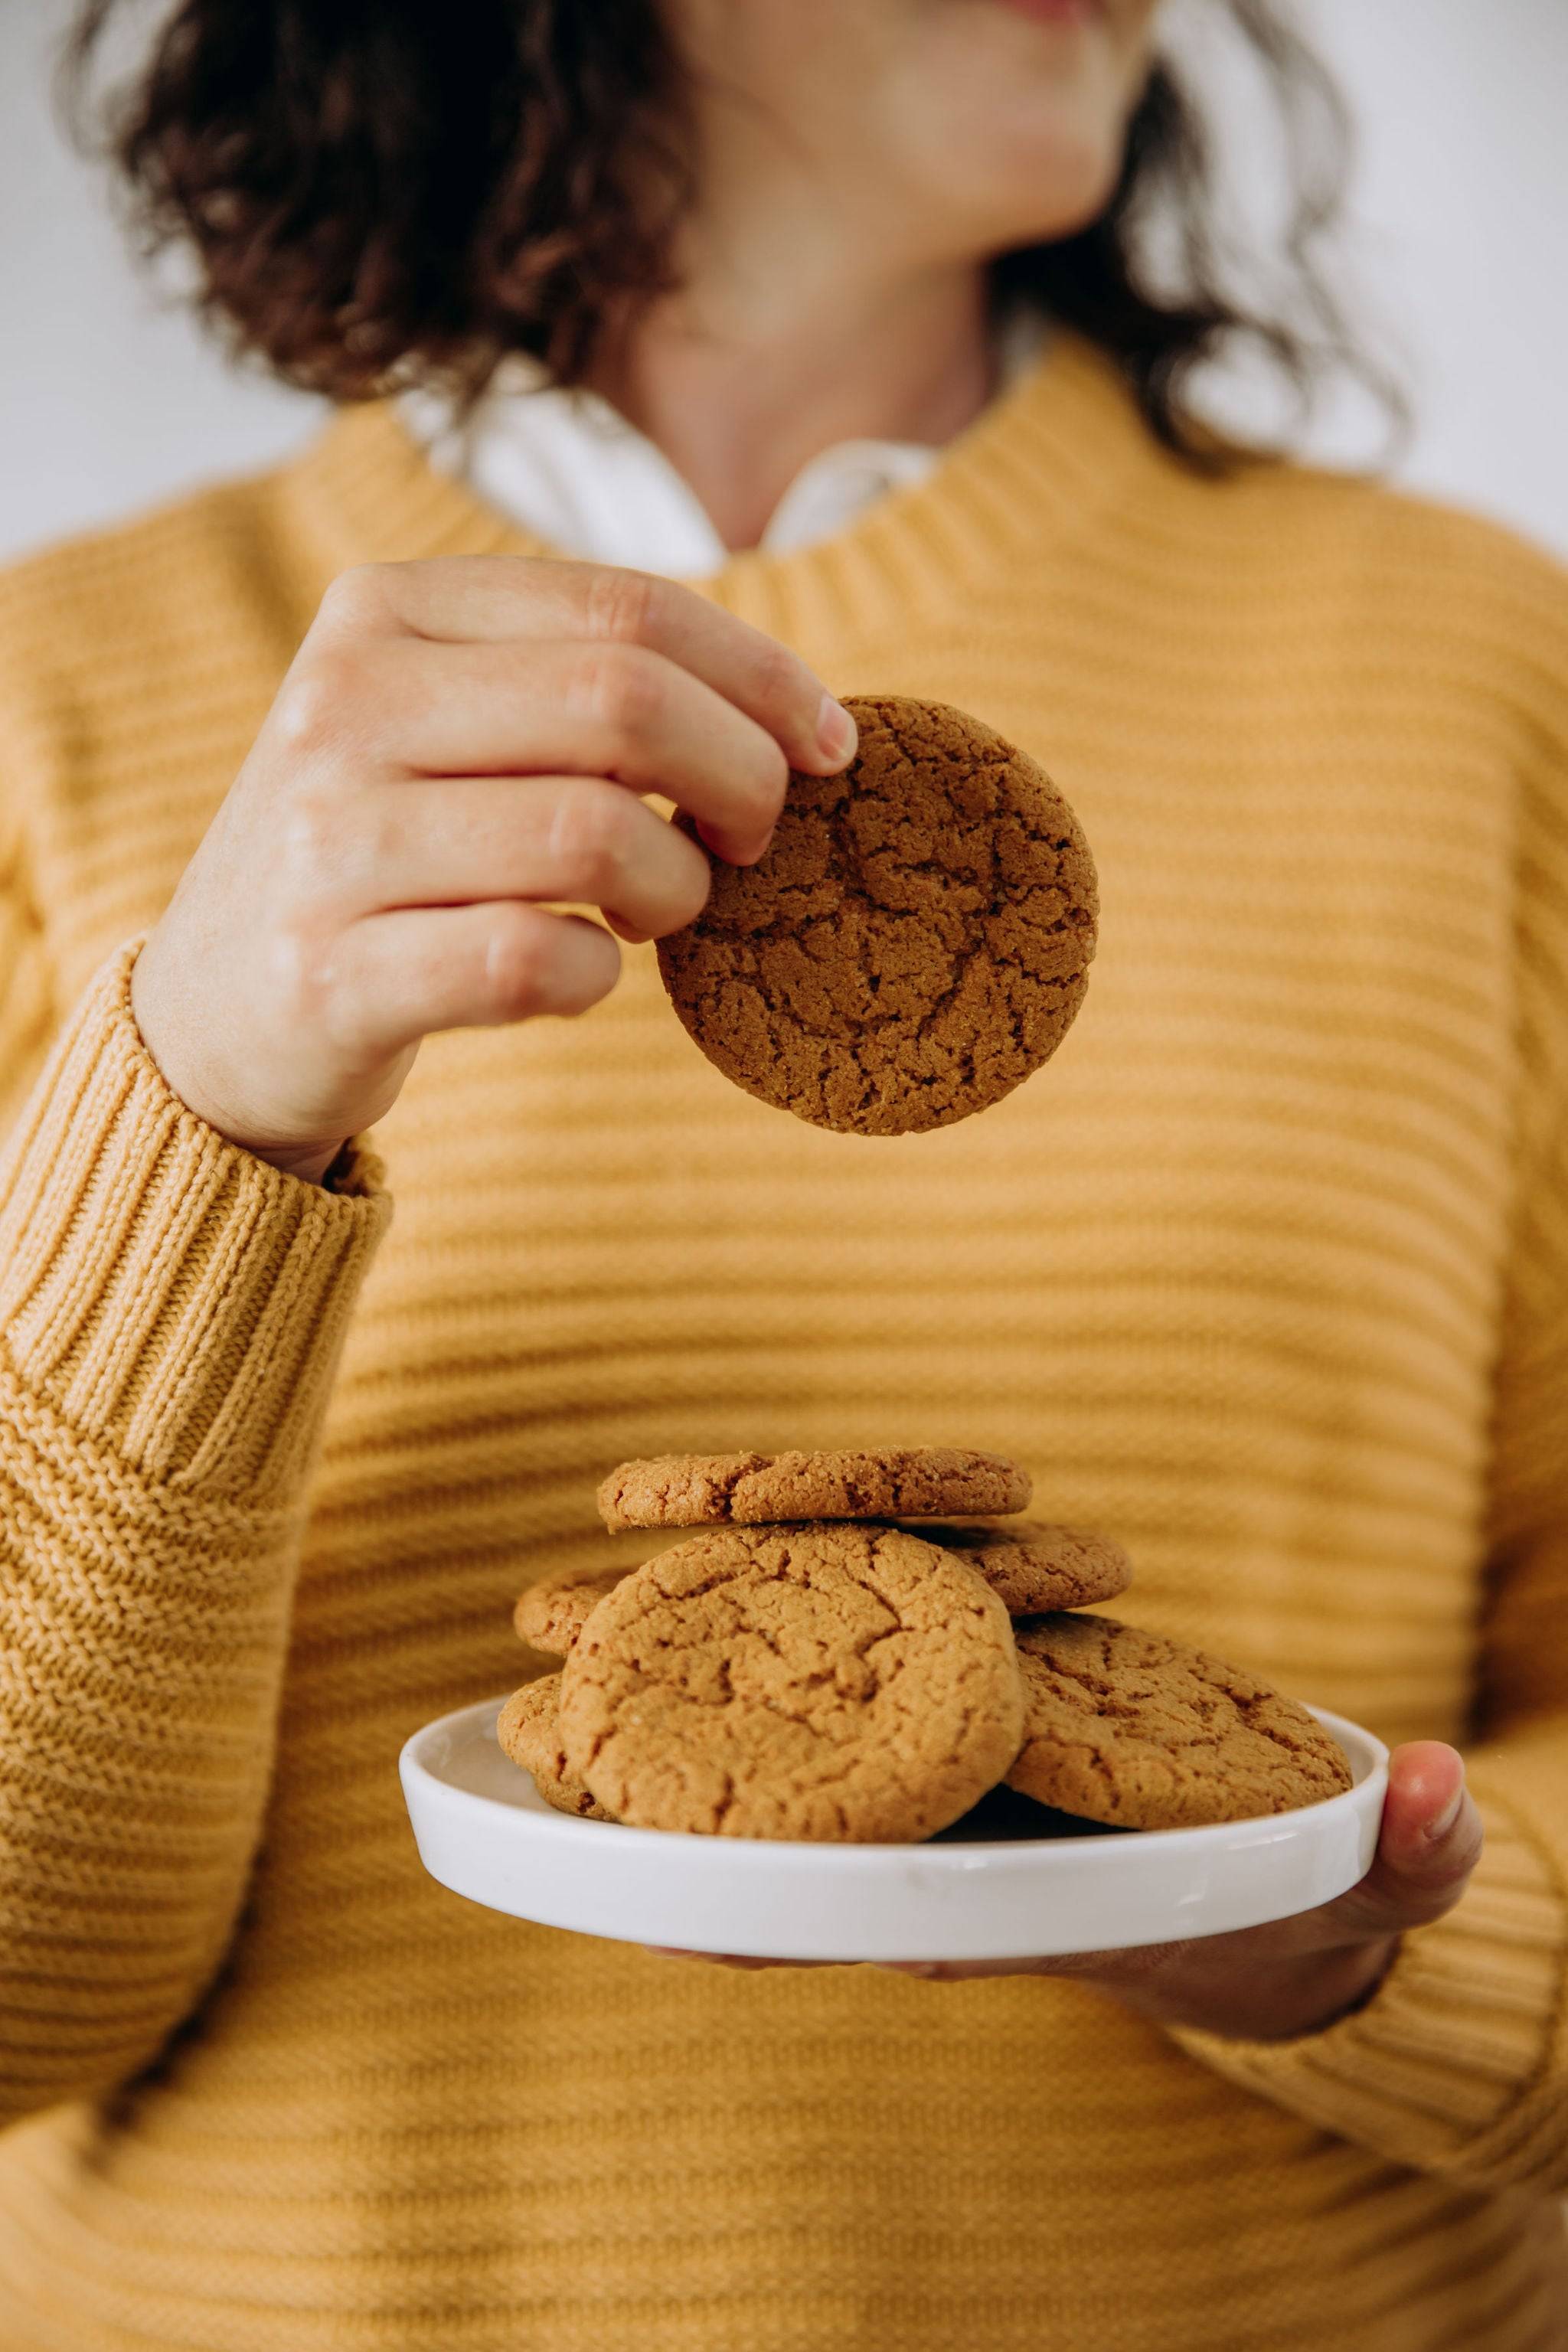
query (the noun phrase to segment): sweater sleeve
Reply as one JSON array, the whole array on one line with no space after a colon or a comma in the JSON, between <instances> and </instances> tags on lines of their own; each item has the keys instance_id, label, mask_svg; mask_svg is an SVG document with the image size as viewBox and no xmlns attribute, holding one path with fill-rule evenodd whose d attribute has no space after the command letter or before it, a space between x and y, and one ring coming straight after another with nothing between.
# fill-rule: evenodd
<instances>
[{"instance_id":1,"label":"sweater sleeve","mask_svg":"<svg viewBox=\"0 0 1568 2352\"><path fill-rule=\"evenodd\" d=\"M123 2083L189 2014L225 1953L253 1862L264 1809L307 1483L345 1325L388 1211L372 1164L361 1158L334 1194L284 1175L226 1144L174 1097L142 1044L130 1008L131 949L100 971L47 1060L0 1160L0 2122ZM39 1012L23 917L10 914L0 1056L25 1056Z\"/></svg>"},{"instance_id":2,"label":"sweater sleeve","mask_svg":"<svg viewBox=\"0 0 1568 2352\"><path fill-rule=\"evenodd\" d=\"M1477 1738L1466 1752L1469 1783L1486 1821L1487 1850L1464 1899L1445 1919L1407 1935L1382 1987L1364 2009L1322 2032L1283 2043L1250 2043L1190 2032L1175 2039L1219 2074L1400 2163L1489 2187L1568 2188L1568 591L1552 576L1551 651L1525 700L1526 742L1519 825L1519 1099L1515 1209L1496 1378L1489 1560L1479 1644Z\"/></svg>"},{"instance_id":3,"label":"sweater sleeve","mask_svg":"<svg viewBox=\"0 0 1568 2352\"><path fill-rule=\"evenodd\" d=\"M1556 1310L1514 1358L1503 1392L1506 1458L1529 1479L1509 1499L1535 1506L1500 1533L1483 1658L1490 1730L1467 1754L1470 1784L1486 1821L1487 1850L1465 1898L1443 1921L1408 1934L1382 1988L1364 2009L1322 2032L1283 2043L1242 2042L1191 2031L1175 2035L1184 2047L1232 2081L1401 2163L1490 2186L1568 2187L1568 1155L1563 1158L1552 1213L1556 1225Z\"/></svg>"}]
</instances>

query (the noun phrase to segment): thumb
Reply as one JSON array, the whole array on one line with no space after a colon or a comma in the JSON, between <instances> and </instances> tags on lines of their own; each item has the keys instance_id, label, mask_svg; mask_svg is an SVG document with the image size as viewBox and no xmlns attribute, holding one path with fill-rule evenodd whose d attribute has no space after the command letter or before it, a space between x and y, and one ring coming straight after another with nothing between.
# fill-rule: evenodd
<instances>
[{"instance_id":1,"label":"thumb","mask_svg":"<svg viewBox=\"0 0 1568 2352\"><path fill-rule=\"evenodd\" d=\"M1335 1923L1358 1936L1394 1935L1440 1918L1458 1903L1479 1858L1484 1836L1480 1814L1466 1788L1463 1760L1456 1750L1441 1742L1425 1741L1406 1744L1393 1752L1376 1853L1368 1874L1328 1909Z\"/></svg>"}]
</instances>

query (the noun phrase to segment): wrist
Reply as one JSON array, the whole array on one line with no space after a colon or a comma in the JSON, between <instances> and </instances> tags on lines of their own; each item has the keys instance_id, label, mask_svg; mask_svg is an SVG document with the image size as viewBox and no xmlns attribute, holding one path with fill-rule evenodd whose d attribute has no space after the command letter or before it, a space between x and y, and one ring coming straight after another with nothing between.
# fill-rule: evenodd
<instances>
[{"instance_id":1,"label":"wrist","mask_svg":"<svg viewBox=\"0 0 1568 2352\"><path fill-rule=\"evenodd\" d=\"M180 1017L177 1003L172 1016L163 1001L156 931L138 951L130 976L130 1008L144 1049L171 1092L196 1118L226 1141L265 1164L309 1183L332 1189L330 1179L348 1150L351 1138L340 1132L325 1140L272 1141L248 1133L245 1123L227 1114L218 1099L218 1090L203 1078L201 1049L208 1043L200 1026Z\"/></svg>"},{"instance_id":2,"label":"wrist","mask_svg":"<svg viewBox=\"0 0 1568 2352\"><path fill-rule=\"evenodd\" d=\"M1273 1986L1259 1985L1257 2001L1246 2004L1232 2017L1192 2021L1231 2039L1285 2042L1325 2032L1366 2006L1384 1981L1399 1948L1399 1937L1394 1937L1318 1953L1284 1965Z\"/></svg>"},{"instance_id":3,"label":"wrist","mask_svg":"<svg viewBox=\"0 0 1568 2352\"><path fill-rule=\"evenodd\" d=\"M1241 1976L1217 1954L1215 1973L1205 1981L1200 1970L1179 1969L1164 1983L1158 1978L1116 1989L1128 2004L1152 2021L1169 2027L1203 2032L1239 2042L1287 2042L1327 2031L1368 2004L1382 1986L1400 1947L1397 1936L1251 1965Z\"/></svg>"},{"instance_id":4,"label":"wrist","mask_svg":"<svg viewBox=\"0 0 1568 2352\"><path fill-rule=\"evenodd\" d=\"M352 1139L344 1139L327 1146L243 1146L255 1157L282 1172L331 1192L337 1188L337 1181L346 1171L352 1160Z\"/></svg>"},{"instance_id":5,"label":"wrist","mask_svg":"<svg viewBox=\"0 0 1568 2352\"><path fill-rule=\"evenodd\" d=\"M1380 1990L1400 1952L1404 1937L1394 1934L1370 1945L1351 1948L1343 1979L1337 1994L1316 2013L1272 2038L1284 2040L1327 2031L1367 2007Z\"/></svg>"}]
</instances>

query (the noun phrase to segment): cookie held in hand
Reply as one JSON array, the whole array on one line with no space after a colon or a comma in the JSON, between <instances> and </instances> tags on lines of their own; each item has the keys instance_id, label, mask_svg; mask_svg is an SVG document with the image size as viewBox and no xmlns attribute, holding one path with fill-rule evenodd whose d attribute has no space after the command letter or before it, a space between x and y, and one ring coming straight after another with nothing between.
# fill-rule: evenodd
<instances>
[{"instance_id":1,"label":"cookie held in hand","mask_svg":"<svg viewBox=\"0 0 1568 2352\"><path fill-rule=\"evenodd\" d=\"M816 1524L709 1529L646 1563L601 1602L562 1669L561 1722L568 1769L617 1820L644 1827L742 1837L867 1843L919 1841L957 1819L1006 1772L1024 1731L1024 1696L1009 1617L986 1584L956 1557L896 1528Z\"/></svg>"},{"instance_id":2,"label":"cookie held in hand","mask_svg":"<svg viewBox=\"0 0 1568 2352\"><path fill-rule=\"evenodd\" d=\"M1051 1055L1079 1008L1095 948L1098 903L1094 861L1070 807L1036 763L979 720L946 705L884 696L849 698L861 741L845 773L822 779L794 772L771 847L753 867L715 862L709 902L693 925L658 942L658 967L681 1021L702 1051L737 1087L816 1126L874 1137L946 1126L1004 1097Z\"/></svg>"},{"instance_id":3,"label":"cookie held in hand","mask_svg":"<svg viewBox=\"0 0 1568 2352\"><path fill-rule=\"evenodd\" d=\"M1110 1825L1153 1830L1191 1827L1279 1813L1325 1800L1352 1787L1350 1770L1336 1743L1305 1708L1247 1671L1141 1629L1091 1614L1061 1614L1020 1622L1014 1628L1027 1695L1025 1739L1005 1777L1010 1786L1045 1804Z\"/></svg>"}]
</instances>

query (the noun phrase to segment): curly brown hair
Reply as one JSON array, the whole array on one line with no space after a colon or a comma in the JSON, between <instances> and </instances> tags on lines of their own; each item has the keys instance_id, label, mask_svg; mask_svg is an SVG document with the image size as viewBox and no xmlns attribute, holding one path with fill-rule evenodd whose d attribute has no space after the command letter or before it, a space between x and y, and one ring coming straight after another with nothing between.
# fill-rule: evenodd
<instances>
[{"instance_id":1,"label":"curly brown hair","mask_svg":"<svg viewBox=\"0 0 1568 2352\"><path fill-rule=\"evenodd\" d=\"M102 109L110 150L126 178L147 248L183 239L198 260L197 300L210 320L288 381L344 401L377 395L416 378L440 380L463 399L476 395L509 351L537 355L562 383L583 378L605 320L671 283L670 235L691 192L682 159L687 90L655 0L475 0L457 16L416 0L180 0L139 72ZM1346 365L1384 389L1349 338L1314 255L1337 210L1348 149L1344 110L1314 54L1258 0L1227 0L1229 15L1264 71L1279 110L1296 182L1275 307L1244 306L1227 291L1215 233L1213 159L1200 110L1167 62L1154 65L1131 121L1120 179L1103 213L1080 233L1011 253L994 266L996 286L1080 330L1119 362L1155 436L1196 462L1214 462L1189 395L1192 372L1240 337L1260 346L1305 404L1326 371ZM82 121L90 65L119 0L84 0L66 53L68 90ZM1152 286L1141 234L1153 212L1176 231L1179 290Z\"/></svg>"}]
</instances>

